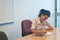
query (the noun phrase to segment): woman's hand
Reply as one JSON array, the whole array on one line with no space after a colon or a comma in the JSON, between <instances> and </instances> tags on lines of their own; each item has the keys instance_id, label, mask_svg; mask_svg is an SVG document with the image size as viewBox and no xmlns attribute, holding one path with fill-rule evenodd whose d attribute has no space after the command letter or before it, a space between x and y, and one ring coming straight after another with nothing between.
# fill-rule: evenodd
<instances>
[{"instance_id":1,"label":"woman's hand","mask_svg":"<svg viewBox=\"0 0 60 40\"><path fill-rule=\"evenodd\" d=\"M43 28L39 29L41 30L37 30L37 34L39 34L43 35L47 33L47 31Z\"/></svg>"},{"instance_id":2,"label":"woman's hand","mask_svg":"<svg viewBox=\"0 0 60 40\"><path fill-rule=\"evenodd\" d=\"M44 29L46 28L42 28L40 29L32 29L31 32L35 34L43 35L47 33L48 32Z\"/></svg>"}]
</instances>

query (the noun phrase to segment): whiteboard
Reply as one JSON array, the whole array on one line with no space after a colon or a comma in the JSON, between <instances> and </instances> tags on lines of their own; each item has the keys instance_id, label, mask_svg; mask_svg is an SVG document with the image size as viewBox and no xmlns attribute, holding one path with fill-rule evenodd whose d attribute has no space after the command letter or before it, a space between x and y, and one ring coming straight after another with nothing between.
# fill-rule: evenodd
<instances>
[{"instance_id":1,"label":"whiteboard","mask_svg":"<svg viewBox=\"0 0 60 40\"><path fill-rule=\"evenodd\" d=\"M13 11L14 7L14 1L12 0L0 0L0 24L13 22L14 20L13 16L14 18L14 9Z\"/></svg>"}]
</instances>

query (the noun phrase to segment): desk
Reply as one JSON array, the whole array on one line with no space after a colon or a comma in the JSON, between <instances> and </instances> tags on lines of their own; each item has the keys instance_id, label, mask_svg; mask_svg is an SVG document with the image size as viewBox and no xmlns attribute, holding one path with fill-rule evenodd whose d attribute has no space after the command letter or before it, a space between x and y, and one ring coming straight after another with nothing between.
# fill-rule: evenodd
<instances>
[{"instance_id":1,"label":"desk","mask_svg":"<svg viewBox=\"0 0 60 40\"><path fill-rule=\"evenodd\" d=\"M57 40L60 40L60 28L57 28L57 37L56 35Z\"/></svg>"},{"instance_id":2,"label":"desk","mask_svg":"<svg viewBox=\"0 0 60 40\"><path fill-rule=\"evenodd\" d=\"M50 35L38 36L36 36L35 34L31 34L17 39L18 40L56 40L56 29L54 29L52 34ZM52 30L47 30L48 32L52 32Z\"/></svg>"}]
</instances>

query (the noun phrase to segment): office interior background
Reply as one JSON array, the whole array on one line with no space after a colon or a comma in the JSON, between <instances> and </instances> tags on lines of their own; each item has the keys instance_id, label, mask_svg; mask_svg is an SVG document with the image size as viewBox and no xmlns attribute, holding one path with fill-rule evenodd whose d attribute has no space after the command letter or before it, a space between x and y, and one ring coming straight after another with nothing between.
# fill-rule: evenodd
<instances>
[{"instance_id":1,"label":"office interior background","mask_svg":"<svg viewBox=\"0 0 60 40\"><path fill-rule=\"evenodd\" d=\"M59 27L60 25L59 26L60 20L59 22L60 18L59 19L60 15L60 10L59 6L60 8L59 2L60 0L57 0L57 3L56 0L14 0L13 2L14 6L13 4L14 13L13 11L14 17L13 16L14 20L13 18L14 22L9 24L10 23L6 24L1 24L0 27L0 31L2 31L6 33L8 38L8 40L14 40L20 37L22 37L22 31L21 24L22 20L28 19L32 21L33 20L38 17L38 16L40 9L43 9L50 10L51 14L52 15L48 18L47 22L48 20L52 25L54 27ZM7 1L11 1L13 0L9 0ZM3 1L4 1L4 0L0 0ZM56 16L54 15L57 14ZM8 11L7 9L6 11ZM5 0L6 1L8 0ZM56 6L56 4L57 4L57 5ZM56 11L56 9L57 9L57 10ZM2 11L3 11L3 10L2 9ZM55 19L55 17L56 17L56 18ZM58 24L55 24L56 23ZM55 26L56 25L58 26Z\"/></svg>"}]
</instances>

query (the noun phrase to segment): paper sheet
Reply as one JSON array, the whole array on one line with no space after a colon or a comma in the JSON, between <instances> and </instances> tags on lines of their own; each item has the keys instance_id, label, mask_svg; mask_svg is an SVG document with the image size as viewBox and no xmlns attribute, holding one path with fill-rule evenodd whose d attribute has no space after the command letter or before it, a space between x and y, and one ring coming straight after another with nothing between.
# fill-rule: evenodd
<instances>
[{"instance_id":1,"label":"paper sheet","mask_svg":"<svg viewBox=\"0 0 60 40\"><path fill-rule=\"evenodd\" d=\"M44 35L49 35L53 34L53 32L48 32Z\"/></svg>"}]
</instances>

